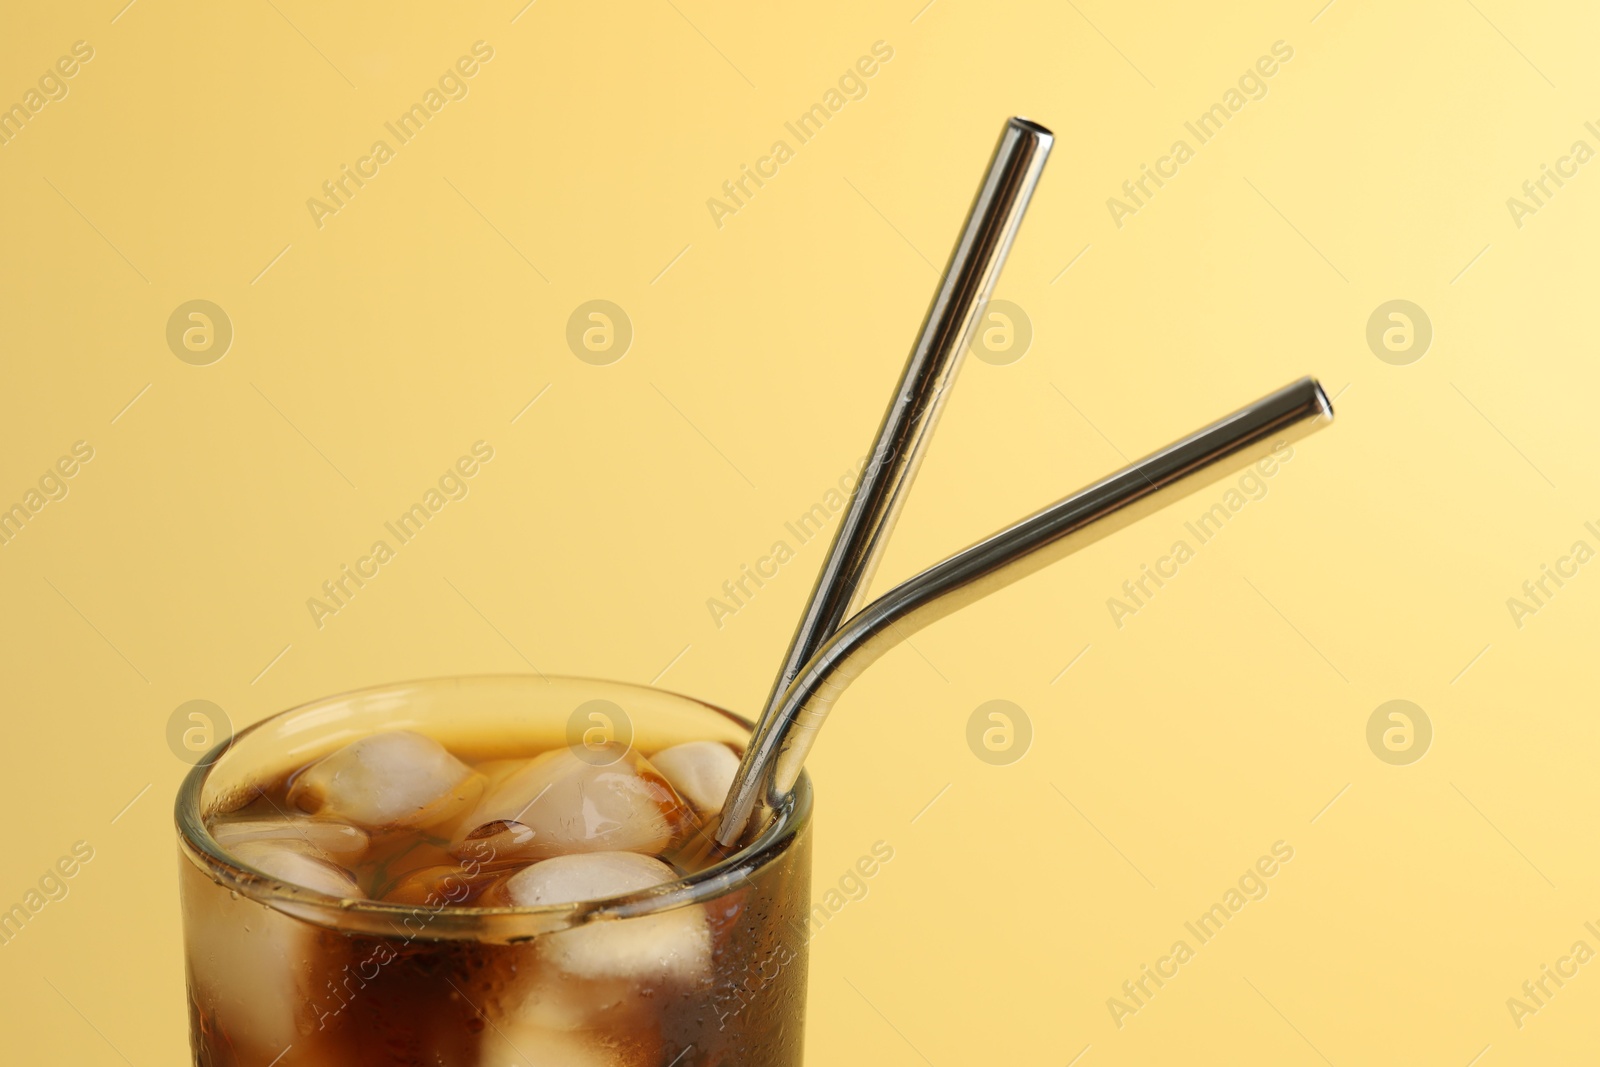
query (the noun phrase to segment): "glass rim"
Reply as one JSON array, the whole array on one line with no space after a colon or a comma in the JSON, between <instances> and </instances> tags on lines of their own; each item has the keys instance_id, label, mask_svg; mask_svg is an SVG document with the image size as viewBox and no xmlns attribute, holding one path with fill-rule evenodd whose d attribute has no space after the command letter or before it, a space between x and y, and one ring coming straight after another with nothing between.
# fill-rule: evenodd
<instances>
[{"instance_id":1,"label":"glass rim","mask_svg":"<svg viewBox=\"0 0 1600 1067\"><path fill-rule=\"evenodd\" d=\"M281 880L234 857L211 836L200 808L204 787L223 755L260 729L287 717L339 701L429 686L484 682L557 682L647 692L692 704L731 721L749 734L754 725L744 717L696 697L649 685L577 676L504 673L436 676L368 686L316 698L274 713L219 742L185 776L177 794L174 813L181 851L217 884L291 916L346 933L367 933L391 938L421 914L427 914L426 931L407 938L518 941L595 920L633 918L713 900L734 889L785 855L812 815L812 785L804 771L792 792L753 840L704 869L651 888L592 901L532 906L418 905L364 899L347 900Z\"/></svg>"}]
</instances>

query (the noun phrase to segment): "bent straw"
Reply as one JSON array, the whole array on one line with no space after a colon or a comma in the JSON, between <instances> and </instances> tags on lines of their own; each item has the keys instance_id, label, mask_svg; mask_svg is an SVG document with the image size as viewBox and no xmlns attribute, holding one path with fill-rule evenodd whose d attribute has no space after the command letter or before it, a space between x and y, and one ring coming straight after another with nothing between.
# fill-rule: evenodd
<instances>
[{"instance_id":1,"label":"bent straw","mask_svg":"<svg viewBox=\"0 0 1600 1067\"><path fill-rule=\"evenodd\" d=\"M1015 116L1006 123L879 430L867 465L853 493L757 725L768 723L801 668L860 603L923 456L924 448L1017 232L1054 140L1049 129ZM748 754L739 774L749 774Z\"/></svg>"},{"instance_id":2,"label":"bent straw","mask_svg":"<svg viewBox=\"0 0 1600 1067\"><path fill-rule=\"evenodd\" d=\"M842 691L873 661L917 630L1145 516L1173 500L1262 458L1263 445L1276 449L1327 424L1334 411L1320 384L1308 376L1267 396L917 574L858 612L814 655L785 693L775 715L758 723L726 803L715 839L726 848L737 840L762 800L779 807L792 789L824 719Z\"/></svg>"}]
</instances>

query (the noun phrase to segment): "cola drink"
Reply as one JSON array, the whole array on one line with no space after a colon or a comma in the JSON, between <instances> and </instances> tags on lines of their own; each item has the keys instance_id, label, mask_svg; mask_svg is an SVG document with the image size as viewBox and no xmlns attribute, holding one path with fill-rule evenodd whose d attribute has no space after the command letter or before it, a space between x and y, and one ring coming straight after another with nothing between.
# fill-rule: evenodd
<instances>
[{"instance_id":1,"label":"cola drink","mask_svg":"<svg viewBox=\"0 0 1600 1067\"><path fill-rule=\"evenodd\" d=\"M178 803L193 1061L205 1067L390 1067L681 1067L723 1064L799 1067L802 1048L809 878L809 785L730 854L710 847L709 836L738 760L746 728L731 716L681 697L602 683L499 678L429 683L352 695L283 714L243 734L190 776ZM593 707L597 690L626 723L626 735L571 727L570 708Z\"/></svg>"}]
</instances>

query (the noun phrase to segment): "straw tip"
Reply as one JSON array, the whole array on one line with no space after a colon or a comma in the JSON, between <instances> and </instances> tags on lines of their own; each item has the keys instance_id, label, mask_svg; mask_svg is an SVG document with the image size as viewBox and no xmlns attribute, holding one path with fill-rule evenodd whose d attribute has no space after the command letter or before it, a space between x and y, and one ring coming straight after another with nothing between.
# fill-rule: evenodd
<instances>
[{"instance_id":1,"label":"straw tip","mask_svg":"<svg viewBox=\"0 0 1600 1067\"><path fill-rule=\"evenodd\" d=\"M1314 402L1319 409L1322 417L1331 420L1335 414L1332 402L1319 380L1313 377L1306 379L1312 389Z\"/></svg>"},{"instance_id":2,"label":"straw tip","mask_svg":"<svg viewBox=\"0 0 1600 1067\"><path fill-rule=\"evenodd\" d=\"M1019 116L1012 116L1008 121L1008 126L1013 129L1024 131L1038 137L1049 140L1053 140L1054 134L1050 129L1025 117Z\"/></svg>"}]
</instances>

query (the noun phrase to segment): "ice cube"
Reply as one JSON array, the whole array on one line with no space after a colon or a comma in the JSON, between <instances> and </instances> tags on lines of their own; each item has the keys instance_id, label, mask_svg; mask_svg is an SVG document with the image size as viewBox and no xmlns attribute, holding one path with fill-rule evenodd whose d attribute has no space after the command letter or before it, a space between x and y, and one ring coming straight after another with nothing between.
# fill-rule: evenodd
<instances>
[{"instance_id":1,"label":"ice cube","mask_svg":"<svg viewBox=\"0 0 1600 1067\"><path fill-rule=\"evenodd\" d=\"M650 763L674 788L679 794L690 802L702 819L720 813L740 763L740 757L727 745L711 741L692 741L668 748L650 757Z\"/></svg>"},{"instance_id":2,"label":"ice cube","mask_svg":"<svg viewBox=\"0 0 1600 1067\"><path fill-rule=\"evenodd\" d=\"M269 841L291 845L311 854L335 861L355 859L364 853L369 843L368 833L354 826L331 820L283 817L285 818L247 819L216 823L210 827L213 838L225 849L231 851L241 843L253 841Z\"/></svg>"},{"instance_id":3,"label":"ice cube","mask_svg":"<svg viewBox=\"0 0 1600 1067\"><path fill-rule=\"evenodd\" d=\"M527 1022L513 1022L497 1026L485 1032L478 1067L631 1067L649 1062L638 1050L626 1048L615 1036L552 1030Z\"/></svg>"},{"instance_id":4,"label":"ice cube","mask_svg":"<svg viewBox=\"0 0 1600 1067\"><path fill-rule=\"evenodd\" d=\"M578 978L596 980L625 978L637 981L684 980L699 977L709 971L711 944L709 925L701 905L686 905L662 913L621 920L598 920L540 937L537 943L541 959ZM505 884L504 891L513 904L523 906L566 904L627 894L676 880L678 876L661 860L631 852L599 852L550 858L516 873Z\"/></svg>"},{"instance_id":5,"label":"ice cube","mask_svg":"<svg viewBox=\"0 0 1600 1067\"><path fill-rule=\"evenodd\" d=\"M536 757L489 789L473 812L460 822L450 849L455 855L488 864L541 860L563 855L604 851L661 852L677 837L699 827L693 812L658 772L639 754L618 750L616 762L600 767L564 748Z\"/></svg>"},{"instance_id":6,"label":"ice cube","mask_svg":"<svg viewBox=\"0 0 1600 1067\"><path fill-rule=\"evenodd\" d=\"M342 899L363 899L365 895L350 872L334 863L307 853L298 846L280 841L253 840L240 842L230 849L232 855L247 865L284 882L314 890Z\"/></svg>"},{"instance_id":7,"label":"ice cube","mask_svg":"<svg viewBox=\"0 0 1600 1067\"><path fill-rule=\"evenodd\" d=\"M615 1032L648 1026L655 1017L653 1001L641 996L638 987L627 979L579 980L549 964L537 962L524 969L506 997L512 1019L542 1028L565 1031L588 1030Z\"/></svg>"},{"instance_id":8,"label":"ice cube","mask_svg":"<svg viewBox=\"0 0 1600 1067\"><path fill-rule=\"evenodd\" d=\"M363 737L318 760L298 776L287 799L302 811L348 821L367 828L424 827L441 823L480 799L484 780L434 740L412 731L397 730Z\"/></svg>"},{"instance_id":9,"label":"ice cube","mask_svg":"<svg viewBox=\"0 0 1600 1067\"><path fill-rule=\"evenodd\" d=\"M186 857L180 861L190 997L212 1031L225 1034L238 1063L266 1063L319 1026L319 1015L328 1010L326 987L347 964L349 939L329 934L217 883Z\"/></svg>"}]
</instances>

